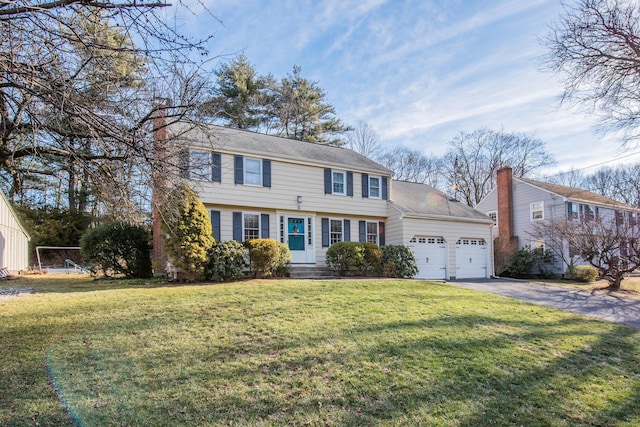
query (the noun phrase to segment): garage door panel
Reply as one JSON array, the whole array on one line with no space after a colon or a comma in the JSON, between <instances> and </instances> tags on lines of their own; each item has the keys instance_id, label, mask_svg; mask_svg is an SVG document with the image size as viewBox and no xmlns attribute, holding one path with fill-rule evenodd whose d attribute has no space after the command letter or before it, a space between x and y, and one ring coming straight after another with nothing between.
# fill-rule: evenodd
<instances>
[{"instance_id":1,"label":"garage door panel","mask_svg":"<svg viewBox=\"0 0 640 427\"><path fill-rule=\"evenodd\" d=\"M487 253L488 247L484 239L474 238L462 238L456 242L456 278L483 278L487 277L487 267L488 257Z\"/></svg>"},{"instance_id":2,"label":"garage door panel","mask_svg":"<svg viewBox=\"0 0 640 427\"><path fill-rule=\"evenodd\" d=\"M447 273L446 269L447 261L447 246L445 241L442 237L428 236L414 236L410 241L408 245L414 253L418 270L417 278L430 279L446 279Z\"/></svg>"}]
</instances>

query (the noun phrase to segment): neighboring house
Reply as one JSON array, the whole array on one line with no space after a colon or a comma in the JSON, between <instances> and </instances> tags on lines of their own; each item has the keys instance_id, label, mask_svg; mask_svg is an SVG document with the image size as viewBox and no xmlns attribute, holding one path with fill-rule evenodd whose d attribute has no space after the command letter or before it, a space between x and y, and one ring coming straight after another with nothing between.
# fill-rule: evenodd
<instances>
[{"instance_id":1,"label":"neighboring house","mask_svg":"<svg viewBox=\"0 0 640 427\"><path fill-rule=\"evenodd\" d=\"M29 242L30 238L27 232L21 224L16 213L3 193L0 191L0 268L6 268L13 273L28 269Z\"/></svg>"},{"instance_id":2,"label":"neighboring house","mask_svg":"<svg viewBox=\"0 0 640 427\"><path fill-rule=\"evenodd\" d=\"M594 218L601 216L610 216L621 215L635 224L639 210L632 207L603 196L584 190L522 178L513 178L511 168L506 167L497 171L497 186L475 208L491 217L497 225L494 229L495 247L508 253L526 247L542 250L550 249L559 250L555 248L548 248L544 238L540 237L539 225L551 220ZM564 274L568 266L557 255L550 266L553 273ZM563 245L565 259L571 259L569 245ZM497 264L495 270L499 273L501 269Z\"/></svg>"},{"instance_id":3,"label":"neighboring house","mask_svg":"<svg viewBox=\"0 0 640 427\"><path fill-rule=\"evenodd\" d=\"M382 246L386 244L402 244L412 247L416 255L420 271L417 277L446 279L465 277L488 277L492 274L491 219L425 185L392 181L392 171L351 150L334 146L311 143L222 127L210 127L208 132L192 130L180 137L189 150L188 179L210 212L214 236L217 241L234 240L241 241L257 238L272 238L287 244L291 252L293 265L308 266L325 266L326 251L332 243L343 241L372 242Z\"/></svg>"}]
</instances>

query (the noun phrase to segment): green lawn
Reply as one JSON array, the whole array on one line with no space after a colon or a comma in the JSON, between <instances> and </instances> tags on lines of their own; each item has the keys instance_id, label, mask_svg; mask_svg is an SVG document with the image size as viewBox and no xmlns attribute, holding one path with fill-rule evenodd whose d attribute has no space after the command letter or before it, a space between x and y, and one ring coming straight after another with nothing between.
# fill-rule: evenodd
<instances>
[{"instance_id":1,"label":"green lawn","mask_svg":"<svg viewBox=\"0 0 640 427\"><path fill-rule=\"evenodd\" d=\"M361 280L323 281L255 281L204 285L118 284L67 278L56 280L41 278L24 278L6 285L35 288L35 294L0 300L0 426L35 426L86 426L283 426L287 425L386 426L640 426L640 331L491 295L423 281Z\"/></svg>"}]
</instances>

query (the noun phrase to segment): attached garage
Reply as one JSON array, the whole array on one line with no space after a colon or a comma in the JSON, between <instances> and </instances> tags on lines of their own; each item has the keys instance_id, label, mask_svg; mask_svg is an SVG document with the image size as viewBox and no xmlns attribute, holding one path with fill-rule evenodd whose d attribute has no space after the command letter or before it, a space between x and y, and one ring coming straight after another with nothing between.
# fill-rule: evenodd
<instances>
[{"instance_id":1,"label":"attached garage","mask_svg":"<svg viewBox=\"0 0 640 427\"><path fill-rule=\"evenodd\" d=\"M459 201L425 184L392 181L392 188L386 230L387 244L402 244L408 246L414 253L418 270L416 278L445 280L479 278L489 278L493 273L492 227L495 225L492 219Z\"/></svg>"},{"instance_id":2,"label":"attached garage","mask_svg":"<svg viewBox=\"0 0 640 427\"><path fill-rule=\"evenodd\" d=\"M414 253L418 270L417 278L428 279L447 279L447 256L448 252L446 242L443 237L429 236L415 236L409 240L408 246Z\"/></svg>"},{"instance_id":3,"label":"attached garage","mask_svg":"<svg viewBox=\"0 0 640 427\"><path fill-rule=\"evenodd\" d=\"M477 278L482 278L487 277L487 267L489 259L486 241L481 238L461 238L456 243L455 253L456 253L456 279Z\"/></svg>"}]
</instances>

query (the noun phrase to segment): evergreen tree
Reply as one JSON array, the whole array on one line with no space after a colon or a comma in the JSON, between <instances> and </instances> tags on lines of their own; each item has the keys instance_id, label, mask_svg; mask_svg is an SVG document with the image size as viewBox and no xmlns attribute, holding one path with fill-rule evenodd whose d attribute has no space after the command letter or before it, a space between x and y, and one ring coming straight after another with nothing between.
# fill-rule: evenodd
<instances>
[{"instance_id":1,"label":"evergreen tree","mask_svg":"<svg viewBox=\"0 0 640 427\"><path fill-rule=\"evenodd\" d=\"M181 184L170 192L162 209L163 223L163 231L166 235L164 247L169 260L185 280L192 281L203 278L204 270L208 260L207 252L213 245L215 241L212 235L212 228L209 215L195 192L187 184Z\"/></svg>"}]
</instances>

